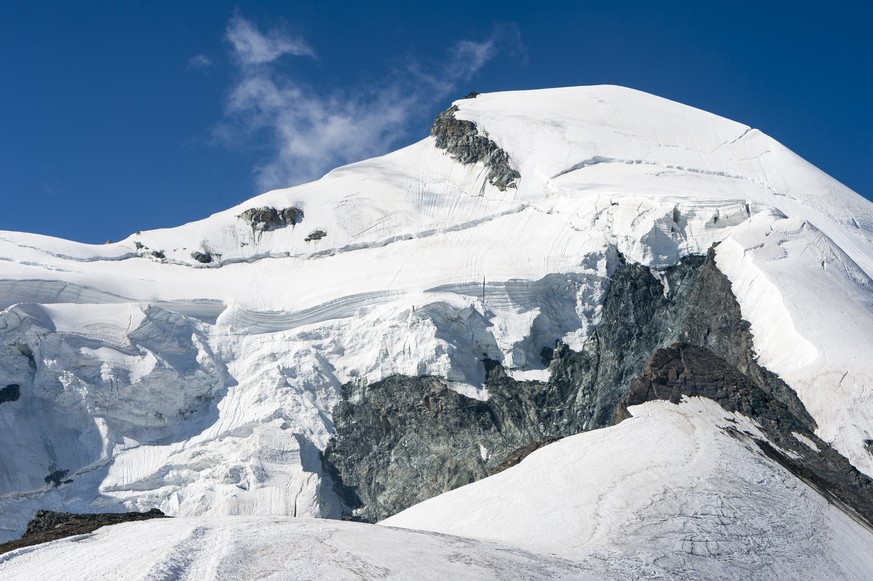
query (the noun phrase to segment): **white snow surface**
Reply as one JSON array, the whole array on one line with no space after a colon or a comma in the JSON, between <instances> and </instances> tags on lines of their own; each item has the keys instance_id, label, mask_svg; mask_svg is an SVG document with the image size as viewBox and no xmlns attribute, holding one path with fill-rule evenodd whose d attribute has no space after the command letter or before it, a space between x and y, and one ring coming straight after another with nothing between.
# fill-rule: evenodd
<instances>
[{"instance_id":1,"label":"white snow surface","mask_svg":"<svg viewBox=\"0 0 873 581\"><path fill-rule=\"evenodd\" d=\"M867 580L873 567L873 534L791 474L759 453L751 438L764 438L755 423L741 415L727 413L710 399L690 398L677 405L660 400L629 408L634 417L610 428L572 436L537 451L506 471L416 505L378 525L282 517L186 517L124 524L0 555L0 578L60 580L338 579L667 579L708 580L808 579Z\"/></svg>"},{"instance_id":2,"label":"white snow surface","mask_svg":"<svg viewBox=\"0 0 873 581\"><path fill-rule=\"evenodd\" d=\"M238 580L307 581L315 579L337 581L366 579L429 580L458 579L482 580L505 579L568 579L594 581L604 577L592 573L592 567L563 558L524 550L517 547L456 537L338 521L268 517L230 517L220 518L191 517L155 520L104 527L93 533L22 549L0 556L0 578L11 581L166 581Z\"/></svg>"},{"instance_id":3,"label":"white snow surface","mask_svg":"<svg viewBox=\"0 0 873 581\"><path fill-rule=\"evenodd\" d=\"M21 399L0 404L0 540L18 536L36 508L89 511L158 508L175 515L337 515L338 502L322 490L319 454L333 431L330 412L345 381L373 382L393 374L442 376L467 395L484 398L482 356L502 361L515 377L543 378L539 352L558 338L577 349L599 321L602 298L619 253L658 270L719 243L716 263L730 279L753 335L760 362L791 384L818 424L818 434L872 476L873 458L863 446L873 435L871 331L873 327L873 205L755 129L629 88L600 86L489 94L458 102L457 118L471 121L507 152L522 179L503 193L487 183L484 165L461 166L428 138L391 154L338 168L316 182L264 194L228 210L176 228L140 232L114 244L95 246L31 234L0 231L0 386L20 385ZM244 210L265 206L303 209L303 221L295 226L259 232L238 217ZM214 262L203 265L191 257L193 252L209 252ZM321 240L304 241L316 228L327 232Z\"/></svg>"},{"instance_id":4,"label":"white snow surface","mask_svg":"<svg viewBox=\"0 0 873 581\"><path fill-rule=\"evenodd\" d=\"M677 405L660 400L629 408L634 417L615 426L569 437L534 452L517 465L503 472L420 503L379 524L488 540L556 554L600 568L600 573L625 579L869 579L873 566L873 532L833 506L817 492L757 451L751 437L765 439L755 424L740 414L729 414L711 399L690 398ZM735 430L741 437L730 435L724 428Z\"/></svg>"}]
</instances>

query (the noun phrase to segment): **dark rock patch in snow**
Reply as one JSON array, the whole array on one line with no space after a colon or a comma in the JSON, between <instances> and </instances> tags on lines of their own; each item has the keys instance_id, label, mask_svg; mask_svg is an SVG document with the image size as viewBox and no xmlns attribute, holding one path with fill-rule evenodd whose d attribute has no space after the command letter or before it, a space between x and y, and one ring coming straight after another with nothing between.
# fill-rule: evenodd
<instances>
[{"instance_id":1,"label":"dark rock patch in snow","mask_svg":"<svg viewBox=\"0 0 873 581\"><path fill-rule=\"evenodd\" d=\"M519 464L522 460L535 451L545 446L560 440L560 438L549 436L545 439L527 444L517 449L507 456L505 460L491 470L491 474L495 474Z\"/></svg>"},{"instance_id":2,"label":"dark rock patch in snow","mask_svg":"<svg viewBox=\"0 0 873 581\"><path fill-rule=\"evenodd\" d=\"M63 484L67 484L73 481L69 479L65 479L69 472L69 469L60 469L55 465L50 466L50 473L44 478L44 482L56 488Z\"/></svg>"},{"instance_id":3,"label":"dark rock patch in snow","mask_svg":"<svg viewBox=\"0 0 873 581\"><path fill-rule=\"evenodd\" d=\"M157 509L152 509L147 512L80 514L39 510L28 524L27 529L21 539L15 540L0 544L0 554L16 549L77 535L90 533L104 526L125 522L146 520L156 518L166 518L163 512Z\"/></svg>"},{"instance_id":4,"label":"dark rock patch in snow","mask_svg":"<svg viewBox=\"0 0 873 581\"><path fill-rule=\"evenodd\" d=\"M280 209L269 207L250 208L237 216L252 227L253 231L258 232L270 231L288 226L294 226L302 221L304 215L303 211L299 208L293 206Z\"/></svg>"},{"instance_id":5,"label":"dark rock patch in snow","mask_svg":"<svg viewBox=\"0 0 873 581\"><path fill-rule=\"evenodd\" d=\"M205 264L209 264L213 261L213 257L210 253L202 251L194 251L191 253L191 257L198 262Z\"/></svg>"},{"instance_id":6,"label":"dark rock patch in snow","mask_svg":"<svg viewBox=\"0 0 873 581\"><path fill-rule=\"evenodd\" d=\"M10 384L0 389L0 404L4 403L9 402L17 401L20 397L20 386L17 384Z\"/></svg>"},{"instance_id":7,"label":"dark rock patch in snow","mask_svg":"<svg viewBox=\"0 0 873 581\"><path fill-rule=\"evenodd\" d=\"M368 386L344 385L342 402L332 411L337 433L325 451L325 462L332 465L342 485L353 488L360 502L355 513L367 520L380 520L421 501L493 473L520 449L549 438L558 438L615 423L617 406L650 354L678 332L687 316L686 304L704 257L691 257L664 273L673 292L665 297L661 284L645 266L622 263L614 273L604 304L602 322L578 354L561 343L543 353L549 357L550 381L514 381L497 361L486 359L488 402L482 402L457 394L438 378L393 377ZM480 446L487 450L487 459L483 459Z\"/></svg>"},{"instance_id":8,"label":"dark rock patch in snow","mask_svg":"<svg viewBox=\"0 0 873 581\"><path fill-rule=\"evenodd\" d=\"M455 119L455 113L459 110L457 106L452 106L437 117L431 129L431 134L435 139L437 147L445 150L454 158L463 164L483 163L488 170L487 180L501 191L516 187L516 181L521 178L520 173L511 167L508 154L493 141L486 136L480 135L474 122Z\"/></svg>"},{"instance_id":9,"label":"dark rock patch in snow","mask_svg":"<svg viewBox=\"0 0 873 581\"><path fill-rule=\"evenodd\" d=\"M316 241L322 239L327 235L326 231L319 229L315 229L306 236L304 240L306 242Z\"/></svg>"}]
</instances>

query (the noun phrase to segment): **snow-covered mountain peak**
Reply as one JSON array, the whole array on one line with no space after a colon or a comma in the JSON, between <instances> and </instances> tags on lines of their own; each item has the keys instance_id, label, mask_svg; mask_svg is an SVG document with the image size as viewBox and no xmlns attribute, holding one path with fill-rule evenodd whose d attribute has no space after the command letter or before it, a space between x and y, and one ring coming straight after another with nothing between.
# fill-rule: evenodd
<instances>
[{"instance_id":1,"label":"snow-covered mountain peak","mask_svg":"<svg viewBox=\"0 0 873 581\"><path fill-rule=\"evenodd\" d=\"M507 153L510 165L521 174L516 186L501 192L486 181L482 163L458 167L430 138L399 151L334 170L317 182L268 193L184 229L191 231L189 246L196 246L197 235L224 260L285 253L306 255L383 243L399 236L414 236L433 229L452 227L530 205L542 210L570 215L593 196L640 196L716 203L736 200L773 207L789 215L798 213L830 235L831 222L852 227L869 240L873 219L865 200L759 131L706 112L631 89L611 85L484 94L454 102L456 119L474 122L480 133ZM281 229L248 238L238 219L245 210L261 206L277 208L300 207L305 213L304 222L291 234ZM328 233L317 245L305 240L317 229ZM869 256L858 259L868 267ZM234 240L225 240L232 229ZM481 199L467 200L472 193Z\"/></svg>"},{"instance_id":2,"label":"snow-covered mountain peak","mask_svg":"<svg viewBox=\"0 0 873 581\"><path fill-rule=\"evenodd\" d=\"M873 476L873 372L868 335L873 325L873 206L760 131L678 103L620 87L598 86L486 94L457 101L438 118L430 136L399 151L335 169L317 181L267 193L201 220L173 228L139 232L118 243L96 246L10 231L0 236L0 424L10 435L0 458L0 537L19 531L36 508L95 510L158 507L171 514L338 516L344 505L323 469L321 454L338 432L336 409L385 394L373 385L431 390L408 405L417 411L454 396L461 410L497 409L502 392L489 391L488 381L523 382L534 394L583 389L572 382L602 365L616 378L605 389L606 410L596 417L586 392L573 398L579 431L618 421L620 397L655 351L698 337L723 365L758 382L754 387L789 410L802 438L852 463L839 466ZM495 446L471 436L475 462L492 462ZM595 362L562 369L574 352ZM599 352L608 331L614 333L615 350Z\"/></svg>"},{"instance_id":3,"label":"snow-covered mountain peak","mask_svg":"<svg viewBox=\"0 0 873 581\"><path fill-rule=\"evenodd\" d=\"M483 163L458 164L430 138L390 154L338 168L315 182L267 193L202 220L174 228L142 232L107 248L62 243L41 237L16 235L10 242L81 260L115 260L140 256L182 264L211 267L265 257L321 256L457 228L528 207L572 217L581 207L640 197L666 202L719 205L729 201L773 208L809 221L828 235L841 236L834 224L850 227L852 238L870 240L873 218L865 200L759 131L712 114L642 92L617 86L594 86L484 94L454 102L456 119L474 122L477 130L508 154L509 164L521 174L512 187L501 191L486 181ZM247 214L262 208L279 212L292 210L301 214L292 221L253 223ZM870 274L870 257L863 254L852 257Z\"/></svg>"}]
</instances>

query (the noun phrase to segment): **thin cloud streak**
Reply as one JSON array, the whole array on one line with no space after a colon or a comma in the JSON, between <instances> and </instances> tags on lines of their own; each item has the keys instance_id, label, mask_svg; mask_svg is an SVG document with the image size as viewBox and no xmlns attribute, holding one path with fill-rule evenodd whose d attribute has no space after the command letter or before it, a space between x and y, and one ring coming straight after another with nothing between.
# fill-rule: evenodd
<instances>
[{"instance_id":1,"label":"thin cloud streak","mask_svg":"<svg viewBox=\"0 0 873 581\"><path fill-rule=\"evenodd\" d=\"M188 63L188 67L192 69L208 69L214 67L214 62L207 56L203 54L196 54L189 59Z\"/></svg>"},{"instance_id":2,"label":"thin cloud streak","mask_svg":"<svg viewBox=\"0 0 873 581\"><path fill-rule=\"evenodd\" d=\"M469 80L496 55L505 34L503 27L481 43L465 39L450 48L446 62L426 66L415 59L394 71L381 83L358 87L351 91L321 92L280 70L276 62L282 56L289 55L315 58L315 52L303 39L290 37L275 30L262 32L241 16L235 16L228 25L227 38L240 76L229 92L225 107L225 118L216 131L216 136L228 146L266 137L272 152L270 159L254 170L258 188L268 189L293 185L318 178L333 167L383 153L409 137L409 128L426 111L457 90L459 84Z\"/></svg>"},{"instance_id":3,"label":"thin cloud streak","mask_svg":"<svg viewBox=\"0 0 873 581\"><path fill-rule=\"evenodd\" d=\"M237 14L230 20L226 35L227 40L233 45L233 54L243 66L270 63L285 55L306 56L315 57L315 51L302 39L288 36L275 29L266 34L261 33L252 23Z\"/></svg>"}]
</instances>

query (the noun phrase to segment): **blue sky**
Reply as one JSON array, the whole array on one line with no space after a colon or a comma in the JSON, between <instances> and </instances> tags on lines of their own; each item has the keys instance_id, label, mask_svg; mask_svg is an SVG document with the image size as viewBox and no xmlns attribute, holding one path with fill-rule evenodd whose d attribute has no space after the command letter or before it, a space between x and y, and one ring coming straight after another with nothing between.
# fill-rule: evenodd
<instances>
[{"instance_id":1,"label":"blue sky","mask_svg":"<svg viewBox=\"0 0 873 581\"><path fill-rule=\"evenodd\" d=\"M869 29L873 10L864 2L511 2L394 2L225 2L221 1L57 2L6 0L0 3L0 229L35 232L93 243L121 239L136 231L181 224L232 206L265 190L315 178L336 165L392 150L425 137L435 115L465 93L606 83L629 86L692 105L759 128L861 194L873 199L873 41Z\"/></svg>"}]
</instances>

